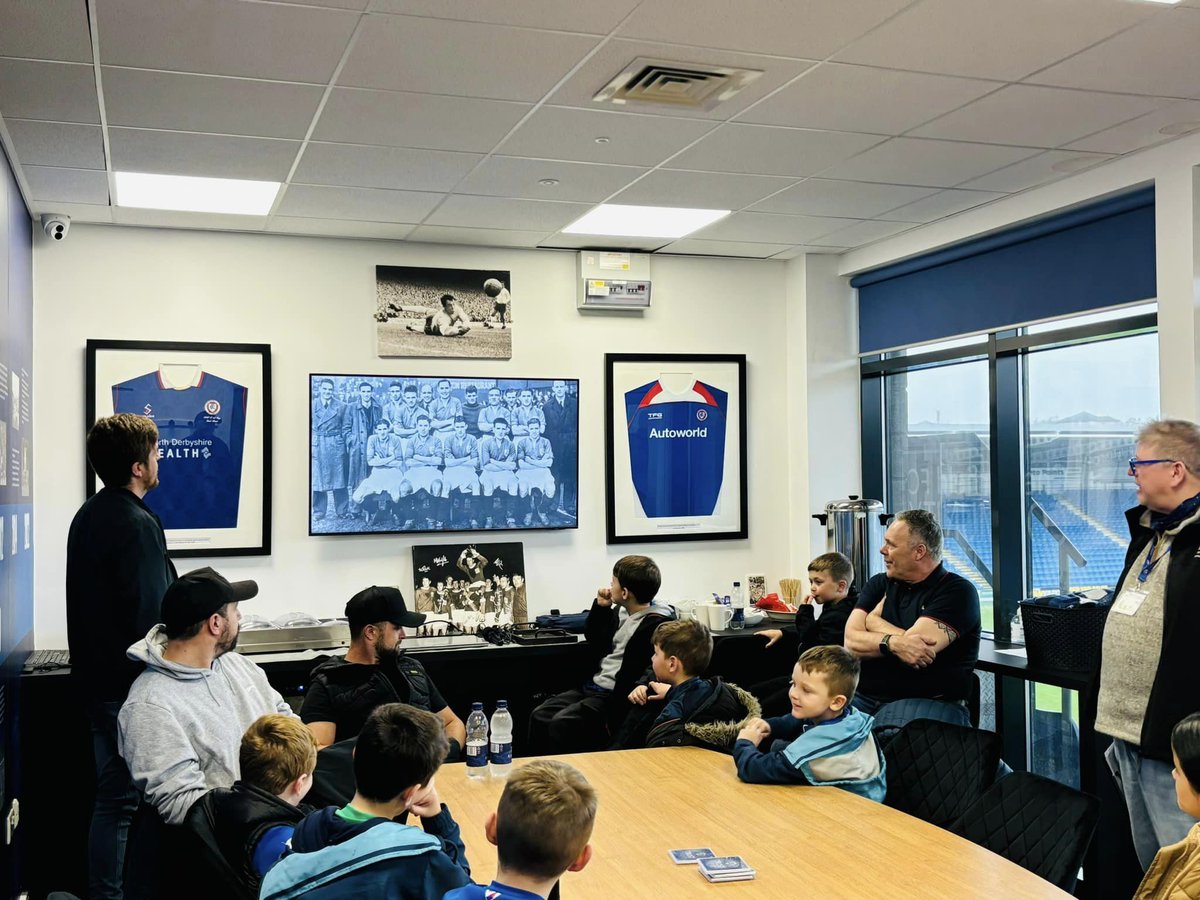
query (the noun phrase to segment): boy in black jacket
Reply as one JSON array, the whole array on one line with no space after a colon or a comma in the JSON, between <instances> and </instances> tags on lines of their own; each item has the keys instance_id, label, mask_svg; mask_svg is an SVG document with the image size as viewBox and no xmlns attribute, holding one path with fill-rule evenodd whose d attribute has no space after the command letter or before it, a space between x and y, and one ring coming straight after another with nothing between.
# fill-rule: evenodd
<instances>
[{"instance_id":1,"label":"boy in black jacket","mask_svg":"<svg viewBox=\"0 0 1200 900\"><path fill-rule=\"evenodd\" d=\"M808 566L809 592L798 605L793 625L760 631L758 635L767 639L766 647L771 647L786 634L795 634L798 641L797 656L814 646L843 645L846 623L857 602L858 592L853 586L854 573L852 564L846 556L837 552L828 552L813 559ZM790 667L789 674L753 685L748 689L762 702L762 715L767 718L788 715L791 709L788 693L791 686ZM820 617L815 617L814 603L823 607Z\"/></svg>"},{"instance_id":2,"label":"boy in black jacket","mask_svg":"<svg viewBox=\"0 0 1200 900\"><path fill-rule=\"evenodd\" d=\"M532 712L530 720L530 753L537 754L598 750L607 745L632 707L627 698L650 665L653 652L652 636L659 624L671 618L670 610L652 605L661 584L660 570L651 558L644 556L625 556L614 565L611 586L598 589L584 630L587 643L598 659L598 668L592 680L581 688L556 695L545 701ZM622 609L628 614L622 621L619 615Z\"/></svg>"}]
</instances>

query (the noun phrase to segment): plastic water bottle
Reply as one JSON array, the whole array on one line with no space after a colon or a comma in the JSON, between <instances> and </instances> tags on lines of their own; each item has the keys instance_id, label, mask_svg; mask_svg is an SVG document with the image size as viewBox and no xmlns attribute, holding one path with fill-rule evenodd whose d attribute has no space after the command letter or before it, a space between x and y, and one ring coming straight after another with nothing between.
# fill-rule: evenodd
<instances>
[{"instance_id":1,"label":"plastic water bottle","mask_svg":"<svg viewBox=\"0 0 1200 900\"><path fill-rule=\"evenodd\" d=\"M733 585L732 600L731 605L732 611L732 615L729 627L732 630L744 630L745 601L740 581L735 581Z\"/></svg>"},{"instance_id":2,"label":"plastic water bottle","mask_svg":"<svg viewBox=\"0 0 1200 900\"><path fill-rule=\"evenodd\" d=\"M474 702L466 724L466 763L468 777L480 779L488 777L488 724L481 702Z\"/></svg>"},{"instance_id":3,"label":"plastic water bottle","mask_svg":"<svg viewBox=\"0 0 1200 900\"><path fill-rule=\"evenodd\" d=\"M1010 643L1024 645L1025 641L1023 627L1023 622L1019 607L1010 624Z\"/></svg>"},{"instance_id":4,"label":"plastic water bottle","mask_svg":"<svg viewBox=\"0 0 1200 900\"><path fill-rule=\"evenodd\" d=\"M491 774L495 777L505 777L512 768L513 722L506 700L498 700L496 710L491 719L491 729L489 753Z\"/></svg>"}]
</instances>

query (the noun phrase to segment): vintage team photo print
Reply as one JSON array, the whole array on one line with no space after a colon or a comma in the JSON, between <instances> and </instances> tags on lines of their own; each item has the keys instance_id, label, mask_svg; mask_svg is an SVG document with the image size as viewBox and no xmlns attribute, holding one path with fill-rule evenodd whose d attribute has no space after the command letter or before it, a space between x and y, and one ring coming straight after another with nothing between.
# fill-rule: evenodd
<instances>
[{"instance_id":1,"label":"vintage team photo print","mask_svg":"<svg viewBox=\"0 0 1200 900\"><path fill-rule=\"evenodd\" d=\"M606 354L606 503L608 543L746 538L747 532L746 413L746 359L745 355Z\"/></svg>"},{"instance_id":2,"label":"vintage team photo print","mask_svg":"<svg viewBox=\"0 0 1200 900\"><path fill-rule=\"evenodd\" d=\"M512 354L513 309L510 272L503 270L455 269L381 265L376 267L376 309L377 355L381 357L446 357L511 359Z\"/></svg>"},{"instance_id":3,"label":"vintage team photo print","mask_svg":"<svg viewBox=\"0 0 1200 900\"><path fill-rule=\"evenodd\" d=\"M87 422L116 413L131 413L151 418L158 428L158 485L147 493L143 501L161 519L172 556L267 555L270 550L270 345L151 342L88 340L87 345ZM89 466L85 477L88 496L103 486Z\"/></svg>"},{"instance_id":4,"label":"vintage team photo print","mask_svg":"<svg viewBox=\"0 0 1200 900\"><path fill-rule=\"evenodd\" d=\"M437 627L438 622L447 622L469 631L488 626L508 625L529 620L522 544L518 542L498 543L427 545L413 547L414 597L416 611L427 613L427 626Z\"/></svg>"},{"instance_id":5,"label":"vintage team photo print","mask_svg":"<svg viewBox=\"0 0 1200 900\"><path fill-rule=\"evenodd\" d=\"M578 381L573 379L478 378L311 374L310 534L336 534L576 528L578 519Z\"/></svg>"}]
</instances>

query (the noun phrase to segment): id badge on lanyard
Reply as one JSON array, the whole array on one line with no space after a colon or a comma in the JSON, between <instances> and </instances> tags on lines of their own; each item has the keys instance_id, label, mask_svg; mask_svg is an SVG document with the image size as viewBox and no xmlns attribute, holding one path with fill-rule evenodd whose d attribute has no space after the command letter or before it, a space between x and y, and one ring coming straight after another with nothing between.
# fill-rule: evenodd
<instances>
[{"instance_id":1,"label":"id badge on lanyard","mask_svg":"<svg viewBox=\"0 0 1200 900\"><path fill-rule=\"evenodd\" d=\"M1161 539L1151 544L1149 551L1143 563L1135 585L1128 585L1120 593L1112 608L1113 612L1131 616L1135 615L1148 596L1149 592L1146 583L1156 565L1171 552L1169 544L1162 553L1155 554L1161 543Z\"/></svg>"}]
</instances>

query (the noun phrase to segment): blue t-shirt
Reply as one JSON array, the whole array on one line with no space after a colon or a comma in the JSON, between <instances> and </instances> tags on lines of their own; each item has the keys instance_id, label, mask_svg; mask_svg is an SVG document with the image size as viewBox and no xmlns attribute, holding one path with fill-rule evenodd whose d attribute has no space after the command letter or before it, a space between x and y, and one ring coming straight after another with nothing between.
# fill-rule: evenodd
<instances>
[{"instance_id":1,"label":"blue t-shirt","mask_svg":"<svg viewBox=\"0 0 1200 900\"><path fill-rule=\"evenodd\" d=\"M178 388L164 383L158 370L112 386L115 413L132 413L153 418L159 432L159 486L147 494L143 501L159 516L165 529L228 528L237 527L249 389L201 370L192 384Z\"/></svg>"},{"instance_id":2,"label":"blue t-shirt","mask_svg":"<svg viewBox=\"0 0 1200 900\"><path fill-rule=\"evenodd\" d=\"M645 516L652 518L696 516L712 516L723 483L728 393L697 381L687 392L669 395L658 380L626 392L625 401L632 480Z\"/></svg>"},{"instance_id":3,"label":"blue t-shirt","mask_svg":"<svg viewBox=\"0 0 1200 900\"><path fill-rule=\"evenodd\" d=\"M443 900L544 900L543 896L524 890L508 886L493 880L489 885L485 886L473 883L449 891L444 895Z\"/></svg>"},{"instance_id":4,"label":"blue t-shirt","mask_svg":"<svg viewBox=\"0 0 1200 900\"><path fill-rule=\"evenodd\" d=\"M279 825L270 828L263 834L253 851L251 862L255 872L260 876L264 875L282 856L290 841L295 829L293 825Z\"/></svg>"}]
</instances>

